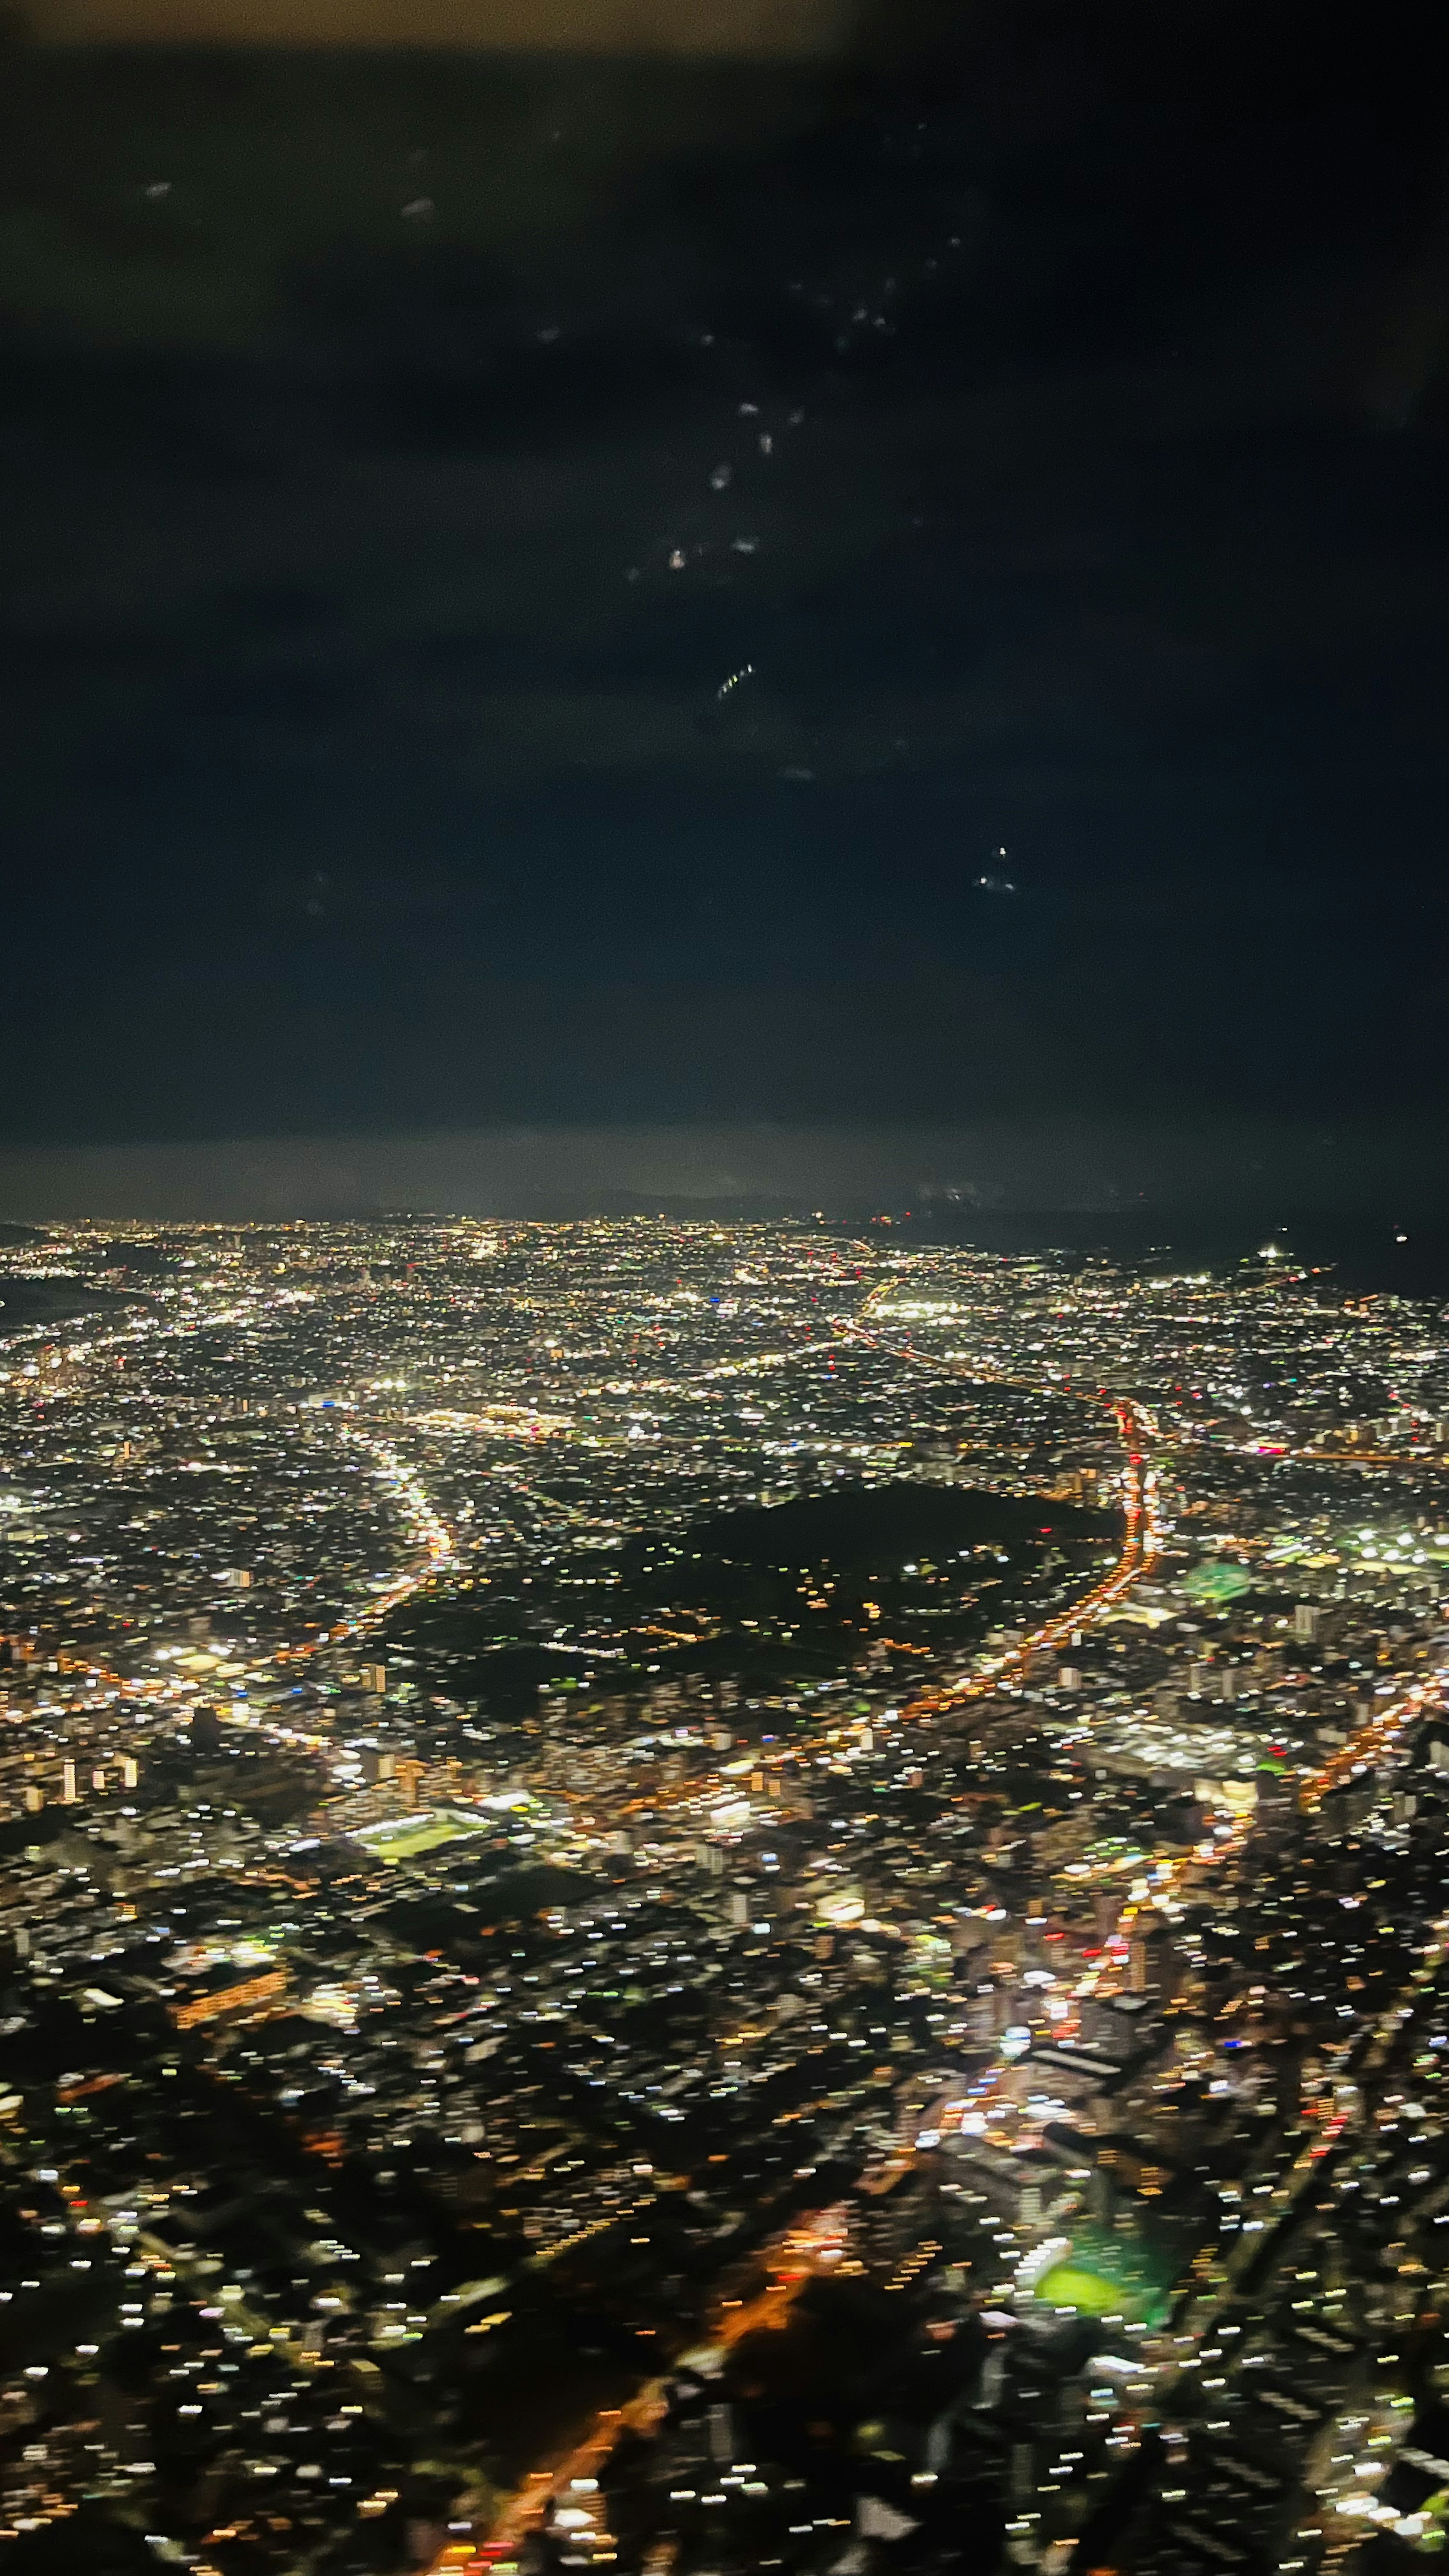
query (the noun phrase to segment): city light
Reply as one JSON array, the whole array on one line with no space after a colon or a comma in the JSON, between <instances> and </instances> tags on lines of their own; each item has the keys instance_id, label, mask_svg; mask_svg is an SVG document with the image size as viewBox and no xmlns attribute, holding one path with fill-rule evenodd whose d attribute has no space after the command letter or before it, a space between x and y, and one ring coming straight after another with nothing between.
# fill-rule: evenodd
<instances>
[{"instance_id":1,"label":"city light","mask_svg":"<svg viewBox=\"0 0 1449 2576\"><path fill-rule=\"evenodd\" d=\"M1203 2480L1235 2499L1226 2527L1327 2568L1348 2529L1431 2555L1449 2521L1449 2471L1438 2441L1448 2035L1445 1351L1432 1310L1337 1299L1328 1280L993 1256L779 1224L64 1228L0 1256L105 1279L144 1241L172 1264L145 1305L0 1342L9 2047L0 2146L15 2200L7 2400L29 2435L7 2510L19 2535L106 2500L203 2566L295 2531L367 2533L368 2567L654 2566L705 2565L716 2546L802 2572L856 2526L883 2546L935 2513L996 2513L1018 2564L1058 2567L1157 2451L1150 2564L1189 2563ZM837 2396L819 2355L859 2335L849 2516L810 2447ZM206 2462L206 2530L187 2522L171 2460ZM911 2430L918 2374L949 2393ZM1356 1439L1330 1446L1351 1387Z\"/></svg>"}]
</instances>

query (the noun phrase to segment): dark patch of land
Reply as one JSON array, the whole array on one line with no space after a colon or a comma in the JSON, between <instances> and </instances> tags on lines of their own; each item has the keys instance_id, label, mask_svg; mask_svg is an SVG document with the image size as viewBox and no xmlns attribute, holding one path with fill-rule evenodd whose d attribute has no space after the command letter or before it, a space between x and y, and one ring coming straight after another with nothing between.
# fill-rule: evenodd
<instances>
[{"instance_id":1,"label":"dark patch of land","mask_svg":"<svg viewBox=\"0 0 1449 2576\"><path fill-rule=\"evenodd\" d=\"M697 1524L680 1551L687 1562L715 1559L738 1566L806 1572L830 1567L853 1572L898 1571L912 1561L956 1555L963 1549L993 1544L1009 1548L1092 1542L1117 1535L1115 1517L1041 1497L1015 1497L977 1488L905 1482L863 1487L730 1513ZM654 1554L650 1539L640 1537L623 1554L626 1577L642 1569Z\"/></svg>"},{"instance_id":2,"label":"dark patch of land","mask_svg":"<svg viewBox=\"0 0 1449 2576\"><path fill-rule=\"evenodd\" d=\"M928 1656L973 1645L995 1620L1024 1614L1045 1587L1055 1587L1064 1564L1085 1570L1119 1534L1114 1517L1037 1497L1024 1498L959 1486L900 1483L851 1489L710 1518L677 1540L642 1536L623 1550L613 1618L621 1633L659 1637L660 1662L732 1666L745 1686L774 1688L840 1673L876 1637L909 1654ZM698 1644L679 1642L686 1628L696 1628Z\"/></svg>"},{"instance_id":3,"label":"dark patch of land","mask_svg":"<svg viewBox=\"0 0 1449 2576\"><path fill-rule=\"evenodd\" d=\"M974 1644L994 1620L1022 1616L1057 1593L1064 1569L1087 1573L1121 1537L1118 1516L1032 1495L1024 1497L959 1485L901 1481L852 1488L704 1518L682 1533L640 1533L619 1552L617 1585L601 1592L592 1555L584 1588L561 1563L548 1587L511 1592L506 1578L484 1590L411 1604L391 1624L385 1644L408 1652L425 1684L482 1704L494 1721L518 1718L536 1706L539 1685L569 1683L611 1692L642 1688L646 1675L714 1683L731 1677L746 1701L839 1677L876 1638L907 1655L929 1656ZM592 1645L590 1656L562 1649L549 1631Z\"/></svg>"}]
</instances>

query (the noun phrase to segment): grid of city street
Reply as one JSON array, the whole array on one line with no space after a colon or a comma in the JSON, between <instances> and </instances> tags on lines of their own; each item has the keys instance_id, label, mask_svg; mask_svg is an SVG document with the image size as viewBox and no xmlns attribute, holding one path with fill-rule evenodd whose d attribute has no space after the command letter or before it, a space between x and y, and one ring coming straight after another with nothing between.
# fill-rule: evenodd
<instances>
[{"instance_id":1,"label":"grid of city street","mask_svg":"<svg viewBox=\"0 0 1449 2576\"><path fill-rule=\"evenodd\" d=\"M4 2543L58 2551L34 2564L247 2576L613 2569L642 2576L840 2576L941 2567L1212 2576L1408 2568L1449 2537L1449 1707L1449 1321L1436 1303L1348 1290L1271 1240L1196 1272L1172 1257L934 1245L892 1223L397 1219L352 1224L11 1226L0 1251L0 2407Z\"/></svg>"}]
</instances>

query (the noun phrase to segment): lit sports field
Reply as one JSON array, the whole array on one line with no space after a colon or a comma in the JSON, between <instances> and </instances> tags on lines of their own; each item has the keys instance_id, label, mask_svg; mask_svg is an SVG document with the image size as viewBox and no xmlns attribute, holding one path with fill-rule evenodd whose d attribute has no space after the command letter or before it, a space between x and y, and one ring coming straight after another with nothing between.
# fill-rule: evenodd
<instances>
[{"instance_id":1,"label":"lit sports field","mask_svg":"<svg viewBox=\"0 0 1449 2576\"><path fill-rule=\"evenodd\" d=\"M1123 2286L1069 2261L1054 2267L1035 2283L1034 2295L1037 2301L1050 2307L1069 2308L1090 2316L1126 2313Z\"/></svg>"},{"instance_id":2,"label":"lit sports field","mask_svg":"<svg viewBox=\"0 0 1449 2576\"><path fill-rule=\"evenodd\" d=\"M1167 2244L1138 2229L1123 2235L1089 2223L1080 2227L1060 2256L1033 2284L1031 2296L1041 2308L1073 2310L1083 2317L1098 2318L1119 2315L1134 2323L1161 2324L1170 2310L1175 2261Z\"/></svg>"},{"instance_id":3,"label":"lit sports field","mask_svg":"<svg viewBox=\"0 0 1449 2576\"><path fill-rule=\"evenodd\" d=\"M457 1840L490 1831L492 1820L456 1810L440 1810L389 1820L359 1831L352 1837L376 1858L390 1863L418 1857Z\"/></svg>"}]
</instances>

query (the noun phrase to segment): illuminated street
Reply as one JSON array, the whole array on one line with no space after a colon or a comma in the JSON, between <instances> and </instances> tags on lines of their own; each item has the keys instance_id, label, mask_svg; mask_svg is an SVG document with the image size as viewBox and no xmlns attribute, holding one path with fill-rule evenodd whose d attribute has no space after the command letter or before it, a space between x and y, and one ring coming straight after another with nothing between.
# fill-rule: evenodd
<instances>
[{"instance_id":1,"label":"illuminated street","mask_svg":"<svg viewBox=\"0 0 1449 2576\"><path fill-rule=\"evenodd\" d=\"M1315 2569L1365 2508L1412 2546L1438 2523L1408 2492L1437 2345L1442 1909L1446 1363L1430 1310L1379 1310L1261 1256L1228 1278L890 1244L886 1228L453 1224L153 1233L145 1298L4 1345L11 2086L0 2107L11 2179L30 2178L11 2298L31 2322L9 2400L19 2432L43 2424L47 2482L16 2474L16 2533L126 2497L224 2576L276 2566L699 2566L720 2544L804 2571L840 2529L994 2527L1006 2563L1058 2567L1120 2528L1144 2570L1192 2563L1200 2488L1225 2475ZM7 1255L20 1272L125 1283L136 1231L75 1228ZM1379 2366L1381 2204L1397 2212L1398 2356ZM1276 2390L1306 2439L1290 2459L1258 2438ZM1025 2386L1050 2386L1055 2431L1024 2430ZM1351 1388L1357 1444L1325 1438Z\"/></svg>"}]
</instances>

